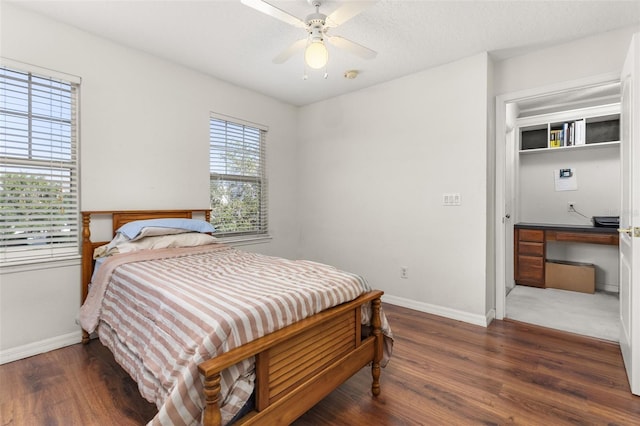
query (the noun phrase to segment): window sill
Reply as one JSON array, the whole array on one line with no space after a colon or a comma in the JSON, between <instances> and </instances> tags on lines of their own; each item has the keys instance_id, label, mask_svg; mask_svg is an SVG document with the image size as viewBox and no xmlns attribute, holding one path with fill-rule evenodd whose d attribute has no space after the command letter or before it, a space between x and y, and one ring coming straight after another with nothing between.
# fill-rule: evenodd
<instances>
[{"instance_id":1,"label":"window sill","mask_svg":"<svg viewBox=\"0 0 640 426\"><path fill-rule=\"evenodd\" d=\"M257 244L265 243L271 240L273 238L269 235L262 235L258 236L252 235L250 236L224 237L218 238L221 243L228 244L234 246Z\"/></svg>"},{"instance_id":2,"label":"window sill","mask_svg":"<svg viewBox=\"0 0 640 426\"><path fill-rule=\"evenodd\" d=\"M0 275L25 272L46 269L75 266L80 266L81 262L81 255L75 255L71 256L52 259L42 259L27 261L21 261L5 262L0 264Z\"/></svg>"}]
</instances>

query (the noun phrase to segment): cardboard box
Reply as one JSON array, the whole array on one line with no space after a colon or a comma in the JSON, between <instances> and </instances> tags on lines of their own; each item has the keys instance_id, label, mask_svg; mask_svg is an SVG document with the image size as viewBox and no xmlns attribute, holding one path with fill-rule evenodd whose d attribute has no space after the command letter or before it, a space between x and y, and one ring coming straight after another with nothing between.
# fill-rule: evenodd
<instances>
[{"instance_id":1,"label":"cardboard box","mask_svg":"<svg viewBox=\"0 0 640 426\"><path fill-rule=\"evenodd\" d=\"M588 263L575 262L552 260L548 260L545 264L545 283L546 288L553 288L588 293L595 293L595 265Z\"/></svg>"}]
</instances>

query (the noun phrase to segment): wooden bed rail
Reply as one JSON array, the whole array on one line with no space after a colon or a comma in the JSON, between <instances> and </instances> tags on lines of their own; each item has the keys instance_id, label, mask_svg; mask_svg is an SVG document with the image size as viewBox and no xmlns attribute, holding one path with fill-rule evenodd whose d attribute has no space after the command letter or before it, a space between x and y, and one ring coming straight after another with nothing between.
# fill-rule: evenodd
<instances>
[{"instance_id":1,"label":"wooden bed rail","mask_svg":"<svg viewBox=\"0 0 640 426\"><path fill-rule=\"evenodd\" d=\"M235 423L239 425L264 424L289 424L367 364L372 364L372 392L375 397L380 394L380 364L383 352L383 340L380 311L382 291L375 290L364 294L356 299L315 315L201 363L198 368L204 379L205 409L202 423L206 426L219 426L222 420L219 405L220 371L248 358L256 356L256 409ZM275 352L282 356L295 356L309 346L308 350L311 367L298 368L298 372L277 372L281 375L274 379L269 371L270 359ZM332 348L326 350L328 358L313 355L314 350L322 351L322 347L329 341L328 334L333 335L347 319L351 324L341 327L345 330L351 329L351 334L346 336L346 341L353 343L341 351L336 351ZM360 329L361 305L371 302L372 316L372 335L361 340ZM284 388L277 396L271 396L277 386L273 382L289 380L290 384L279 386ZM316 349L312 346L318 341ZM285 352L287 348L291 348L289 353Z\"/></svg>"}]
</instances>

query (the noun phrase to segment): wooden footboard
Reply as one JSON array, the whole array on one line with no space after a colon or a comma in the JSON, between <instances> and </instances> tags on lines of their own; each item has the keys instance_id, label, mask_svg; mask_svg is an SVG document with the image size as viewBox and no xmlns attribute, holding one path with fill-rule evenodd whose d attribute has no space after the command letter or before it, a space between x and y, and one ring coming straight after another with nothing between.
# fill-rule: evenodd
<instances>
[{"instance_id":1,"label":"wooden footboard","mask_svg":"<svg viewBox=\"0 0 640 426\"><path fill-rule=\"evenodd\" d=\"M203 421L205 426L221 426L221 416L219 407L220 371L252 356L256 356L256 400L255 409L237 422L238 425L271 424L289 424L305 412L367 364L372 364L372 392L376 397L380 392L380 362L382 358L383 344L380 319L381 291L371 291L350 302L338 306L268 335L200 364L199 369L204 378L205 410ZM360 332L361 306L369 301L372 307L372 335L363 339Z\"/></svg>"}]
</instances>

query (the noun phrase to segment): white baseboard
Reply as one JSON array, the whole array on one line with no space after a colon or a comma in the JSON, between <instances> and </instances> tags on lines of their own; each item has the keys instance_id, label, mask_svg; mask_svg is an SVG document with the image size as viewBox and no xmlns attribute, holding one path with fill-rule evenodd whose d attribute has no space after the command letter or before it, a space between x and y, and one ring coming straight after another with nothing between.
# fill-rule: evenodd
<instances>
[{"instance_id":1,"label":"white baseboard","mask_svg":"<svg viewBox=\"0 0 640 426\"><path fill-rule=\"evenodd\" d=\"M386 303L392 304L419 311L444 317L486 327L495 317L495 310L491 310L484 316L435 305L384 294L382 300ZM0 365L71 345L81 343L82 331L71 333L16 347L0 351Z\"/></svg>"},{"instance_id":2,"label":"white baseboard","mask_svg":"<svg viewBox=\"0 0 640 426\"><path fill-rule=\"evenodd\" d=\"M495 310L491 310L485 315L479 315L440 306L389 295L385 294L382 298L383 302L419 311L444 317L485 327L495 318Z\"/></svg>"},{"instance_id":3,"label":"white baseboard","mask_svg":"<svg viewBox=\"0 0 640 426\"><path fill-rule=\"evenodd\" d=\"M601 288L596 285L596 290L602 290L608 292L615 293L619 293L619 285L615 284L605 284L601 286L603 287Z\"/></svg>"},{"instance_id":4,"label":"white baseboard","mask_svg":"<svg viewBox=\"0 0 640 426\"><path fill-rule=\"evenodd\" d=\"M485 327L489 325L495 318L496 320L496 311L495 309L491 309L486 315L485 322Z\"/></svg>"},{"instance_id":5,"label":"white baseboard","mask_svg":"<svg viewBox=\"0 0 640 426\"><path fill-rule=\"evenodd\" d=\"M78 331L64 335L58 336L51 338L0 351L0 365L46 352L64 347L79 343L81 342L82 332Z\"/></svg>"}]
</instances>

